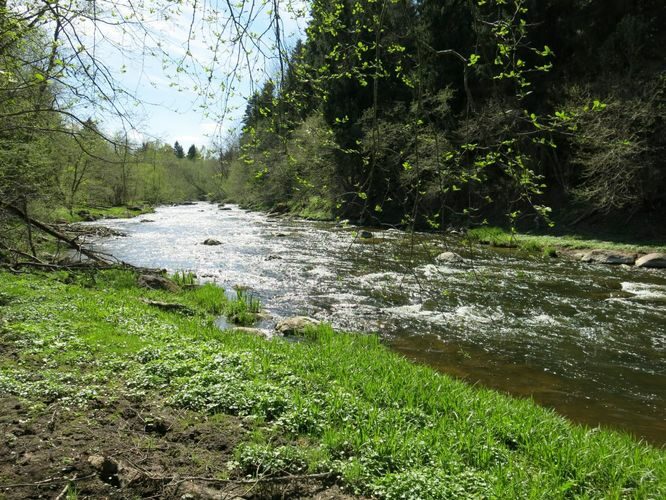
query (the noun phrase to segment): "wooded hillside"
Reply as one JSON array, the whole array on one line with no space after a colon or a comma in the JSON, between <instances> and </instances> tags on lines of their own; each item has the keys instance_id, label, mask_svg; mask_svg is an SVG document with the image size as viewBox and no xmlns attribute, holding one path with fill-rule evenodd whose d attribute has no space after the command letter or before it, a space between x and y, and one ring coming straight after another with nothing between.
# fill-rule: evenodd
<instances>
[{"instance_id":1,"label":"wooded hillside","mask_svg":"<svg viewBox=\"0 0 666 500\"><path fill-rule=\"evenodd\" d=\"M382 1L315 0L306 40L294 46L288 66L249 99L240 142L223 156L227 197L255 206L286 209L313 216L332 214L372 222L404 223L437 228L451 224L479 223L487 218L543 227L551 206L559 220L622 213L625 220L639 213L656 218L666 213L666 167L664 163L666 67L662 49L665 42L666 8L661 1L490 0Z\"/></svg>"}]
</instances>

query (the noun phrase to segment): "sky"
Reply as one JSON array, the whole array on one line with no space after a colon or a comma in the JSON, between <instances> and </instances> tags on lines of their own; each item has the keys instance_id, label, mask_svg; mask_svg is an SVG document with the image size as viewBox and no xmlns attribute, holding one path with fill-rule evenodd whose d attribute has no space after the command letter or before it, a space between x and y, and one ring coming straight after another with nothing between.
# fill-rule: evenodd
<instances>
[{"instance_id":1,"label":"sky","mask_svg":"<svg viewBox=\"0 0 666 500\"><path fill-rule=\"evenodd\" d=\"M157 139L170 145L177 141L186 149L192 144L209 149L217 144L222 144L238 125L245 109L245 99L270 76L276 76L279 66L276 56L274 31L271 26L273 0L247 0L228 3L224 0L198 0L195 9L193 0L186 0L180 4L167 0L147 0L133 9L115 0L100 3L99 19L104 17L105 23L82 21L79 28L85 35L86 43L115 79L133 98L118 98L117 103L132 118L127 123L106 112L99 112L95 117L109 133L124 129L135 143ZM307 4L305 0L278 0L284 44L288 50L303 36L307 21ZM234 18L241 25L250 27L243 37L243 45L237 43L239 27L233 23L228 10L230 4L234 10Z\"/></svg>"}]
</instances>

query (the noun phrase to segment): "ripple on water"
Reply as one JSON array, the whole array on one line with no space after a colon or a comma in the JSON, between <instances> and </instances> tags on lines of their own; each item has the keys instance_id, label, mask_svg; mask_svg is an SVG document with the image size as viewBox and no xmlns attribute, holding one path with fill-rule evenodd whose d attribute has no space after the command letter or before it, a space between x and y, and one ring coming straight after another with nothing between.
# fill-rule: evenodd
<instances>
[{"instance_id":1,"label":"ripple on water","mask_svg":"<svg viewBox=\"0 0 666 500\"><path fill-rule=\"evenodd\" d=\"M621 282L622 291L623 290L634 295L634 297L630 297L630 299L652 301L658 302L666 304L666 285L645 283L627 282Z\"/></svg>"}]
</instances>

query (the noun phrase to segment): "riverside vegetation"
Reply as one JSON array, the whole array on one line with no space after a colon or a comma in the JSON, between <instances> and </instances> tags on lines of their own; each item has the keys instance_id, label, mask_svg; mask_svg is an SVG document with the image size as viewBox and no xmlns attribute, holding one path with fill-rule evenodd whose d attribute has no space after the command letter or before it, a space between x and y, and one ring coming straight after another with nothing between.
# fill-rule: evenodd
<instances>
[{"instance_id":1,"label":"riverside vegetation","mask_svg":"<svg viewBox=\"0 0 666 500\"><path fill-rule=\"evenodd\" d=\"M228 307L224 292L212 284L189 286L170 292L138 288L136 273L128 270L90 270L85 272L19 273L0 272L0 388L5 395L0 420L3 430L0 469L0 494L10 498L60 493L69 497L107 495L118 486L125 496L231 493L258 498L279 495L307 497L323 492L340 497L359 494L384 498L663 498L666 494L666 454L620 433L580 427L529 401L512 399L495 392L470 386L422 366L412 364L386 349L376 336L334 332L326 325L308 328L298 342L270 339L214 327L214 317ZM179 304L188 310L167 311L151 306L151 301ZM181 275L177 280L183 285L191 285L191 277Z\"/></svg>"},{"instance_id":2,"label":"riverside vegetation","mask_svg":"<svg viewBox=\"0 0 666 500\"><path fill-rule=\"evenodd\" d=\"M5 236L2 260L34 252L32 228L14 209L46 222L74 217L76 206L108 207L153 204L198 199L228 200L263 209L290 211L311 218L346 218L371 224L386 224L442 230L450 226L475 226L485 221L519 229L544 228L552 220L575 227L583 221L600 225L619 220L618 234L663 239L666 181L663 156L666 116L663 58L665 11L661 1L488 0L465 3L457 0L383 1L313 0L305 4L310 16L304 39L288 47L277 37L280 71L266 76L259 90L249 97L239 131L231 134L225 144L207 152L154 140L133 142L128 133L108 133L102 119L77 115L81 109L95 109L97 118L126 108L117 104L133 94L113 80L113 72L96 57L95 47L71 43L80 39L75 19L120 25L137 40L146 39L141 12L124 13L112 0L91 19L87 2L76 2L60 10L39 7L40 3L0 2L0 230ZM225 3L230 11L210 11L202 18L232 24L239 33L228 42L238 47L253 30L241 20L246 5ZM146 11L172 17L179 4L152 0L145 4ZM89 67L97 67L106 77L90 79ZM163 52L158 38L155 47L144 47L144 52ZM280 33L279 8L271 15ZM180 60L176 72L188 72Z\"/></svg>"},{"instance_id":3,"label":"riverside vegetation","mask_svg":"<svg viewBox=\"0 0 666 500\"><path fill-rule=\"evenodd\" d=\"M650 253L655 252L666 253L666 247L663 241L658 241L626 243L621 241L612 241L601 239L584 238L577 235L563 235L559 236L539 234L519 233L492 226L482 226L468 230L464 238L467 242L485 244L498 247L515 248L533 252L542 252L546 256L555 256L558 250L575 250L602 249L641 253Z\"/></svg>"},{"instance_id":4,"label":"riverside vegetation","mask_svg":"<svg viewBox=\"0 0 666 500\"><path fill-rule=\"evenodd\" d=\"M119 83L98 55L126 49L88 43L81 26L117 26L133 41L145 40L141 55L157 53L174 73L191 72L191 54L173 61L146 20L157 12L161 23L181 13L181 2L147 0L129 8L113 2L55 2L0 0L0 264L15 271L0 271L0 373L1 407L0 494L7 496L106 496L117 486L135 496L242 494L248 496L313 496L322 488L333 495L360 494L384 497L619 497L658 498L666 496L663 452L616 433L577 427L538 406L465 385L387 352L376 337L333 332L325 326L312 328L300 342L271 341L213 327L213 314L226 314L239 323L251 324L259 305L241 293L234 302L213 286L194 287L190 277L180 276L182 292L147 291L136 287L136 276L128 271L24 273L25 268L57 268L62 242L82 252L78 238L55 229L55 222L143 212L155 204L201 199L234 201L262 209L436 231L488 222L514 228L546 227L553 219L567 222L623 220L622 235L633 222L647 235L662 241L666 178L663 157L666 117L663 57L665 12L661 1L454 0L384 1L311 0L305 40L286 48L281 8L271 9L276 40L255 40L245 0L207 11L201 22L191 35L219 32L219 62L245 47L277 47L280 72L269 76L249 99L240 131L218 150L207 154L154 140L133 143L129 113L139 100ZM207 103L214 98L212 87L239 88L233 77L222 83L211 67L194 76ZM125 130L114 135L102 122L107 117Z\"/></svg>"}]
</instances>

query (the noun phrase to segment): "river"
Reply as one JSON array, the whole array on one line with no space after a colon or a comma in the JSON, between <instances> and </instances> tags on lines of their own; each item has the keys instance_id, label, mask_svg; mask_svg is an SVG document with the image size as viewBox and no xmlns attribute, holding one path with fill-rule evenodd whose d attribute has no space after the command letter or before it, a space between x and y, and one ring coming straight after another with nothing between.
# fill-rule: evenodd
<instances>
[{"instance_id":1,"label":"river","mask_svg":"<svg viewBox=\"0 0 666 500\"><path fill-rule=\"evenodd\" d=\"M624 430L659 446L666 444L666 271L595 265L525 254L512 250L463 246L456 238L391 230L373 231L375 238L366 242L357 237L358 228L274 217L229 206L223 211L213 204L199 204L157 208L157 212L132 219L105 220L94 223L122 231L128 236L100 238L91 245L133 265L192 271L203 281L212 281L232 291L234 287L246 287L259 297L272 319L258 325L268 331L281 316L308 315L344 330L377 332L389 346L415 362L425 363L445 373L520 397L528 397L578 422ZM463 264L438 263L434 257L442 251L455 251L467 259ZM208 237L223 242L218 247L201 244Z\"/></svg>"}]
</instances>

